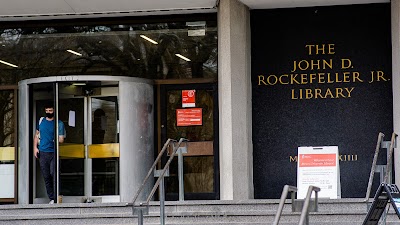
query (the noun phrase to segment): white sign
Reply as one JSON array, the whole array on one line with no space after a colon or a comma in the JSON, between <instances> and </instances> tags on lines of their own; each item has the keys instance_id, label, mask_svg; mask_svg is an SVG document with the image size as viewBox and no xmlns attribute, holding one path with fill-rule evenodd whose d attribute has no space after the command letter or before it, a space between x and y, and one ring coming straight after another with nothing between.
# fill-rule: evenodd
<instances>
[{"instance_id":1,"label":"white sign","mask_svg":"<svg viewBox=\"0 0 400 225\"><path fill-rule=\"evenodd\" d=\"M318 192L318 198L325 198L336 199L341 198L340 178L340 174L338 154L338 146L326 146L322 147L298 147L297 170L297 188L298 186L297 199L305 199L309 186L311 185L319 187L322 191Z\"/></svg>"},{"instance_id":2,"label":"white sign","mask_svg":"<svg viewBox=\"0 0 400 225\"><path fill-rule=\"evenodd\" d=\"M0 179L2 184L0 190L0 198L14 198L14 175L15 177L14 170L14 164L0 164Z\"/></svg>"}]
</instances>

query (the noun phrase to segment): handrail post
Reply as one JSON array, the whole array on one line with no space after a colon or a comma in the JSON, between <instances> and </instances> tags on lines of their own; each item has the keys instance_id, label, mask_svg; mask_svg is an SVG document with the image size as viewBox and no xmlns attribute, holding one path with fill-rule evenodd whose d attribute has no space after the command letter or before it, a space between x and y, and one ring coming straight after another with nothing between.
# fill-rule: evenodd
<instances>
[{"instance_id":1,"label":"handrail post","mask_svg":"<svg viewBox=\"0 0 400 225\"><path fill-rule=\"evenodd\" d=\"M292 205L295 197L295 192L297 192L297 187L286 185L285 185L283 189L279 204L277 214L276 212L275 218L273 224L274 225L278 225L280 219L284 206L287 196L288 192L291 192L291 195Z\"/></svg>"},{"instance_id":2,"label":"handrail post","mask_svg":"<svg viewBox=\"0 0 400 225\"><path fill-rule=\"evenodd\" d=\"M384 181L384 183L389 184L393 183L391 181L392 168L393 160L394 148L396 143L395 143L397 135L396 133L392 133L391 141L390 143L389 154L387 160L387 166Z\"/></svg>"},{"instance_id":3,"label":"handrail post","mask_svg":"<svg viewBox=\"0 0 400 225\"><path fill-rule=\"evenodd\" d=\"M178 147L177 153L178 155L178 173L179 191L179 201L184 201L184 175L183 168L184 164L183 159L183 153L187 153L187 148L185 147Z\"/></svg>"},{"instance_id":4,"label":"handrail post","mask_svg":"<svg viewBox=\"0 0 400 225\"><path fill-rule=\"evenodd\" d=\"M372 186L373 180L373 179L375 172L376 168L377 160L382 142L385 135L384 134L380 132L378 135L378 139L377 140L375 152L372 165L371 168L368 184L367 190L366 192L366 196L364 201L367 202L368 202ZM381 176L382 178L382 173Z\"/></svg>"},{"instance_id":5,"label":"handrail post","mask_svg":"<svg viewBox=\"0 0 400 225\"><path fill-rule=\"evenodd\" d=\"M142 209L139 209L138 212L138 225L143 225L143 213Z\"/></svg>"},{"instance_id":6,"label":"handrail post","mask_svg":"<svg viewBox=\"0 0 400 225\"><path fill-rule=\"evenodd\" d=\"M160 196L159 195L160 201L160 223L161 225L165 225L165 196L164 179L164 175L161 180L159 188Z\"/></svg>"},{"instance_id":7,"label":"handrail post","mask_svg":"<svg viewBox=\"0 0 400 225\"><path fill-rule=\"evenodd\" d=\"M315 191L315 199L316 203L318 201L317 199L318 197L317 192L321 191L320 190L320 188L315 186L310 185L308 189L307 196L306 194L306 199L305 199L302 211L300 218L299 225L304 225L304 224L308 225L309 223L309 204L311 197L312 192Z\"/></svg>"}]
</instances>

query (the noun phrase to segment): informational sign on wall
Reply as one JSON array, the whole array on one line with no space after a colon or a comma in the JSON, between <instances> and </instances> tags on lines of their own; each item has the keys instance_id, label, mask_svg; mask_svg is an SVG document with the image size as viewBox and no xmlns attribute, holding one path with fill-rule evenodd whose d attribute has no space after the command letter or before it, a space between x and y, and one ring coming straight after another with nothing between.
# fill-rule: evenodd
<instances>
[{"instance_id":1,"label":"informational sign on wall","mask_svg":"<svg viewBox=\"0 0 400 225\"><path fill-rule=\"evenodd\" d=\"M309 185L318 186L321 190L318 195L319 198L327 198L334 199L341 198L340 183L340 173L338 155L338 146L325 146L323 147L299 147L298 150L297 184L298 189L297 198L302 199L306 198Z\"/></svg>"},{"instance_id":2,"label":"informational sign on wall","mask_svg":"<svg viewBox=\"0 0 400 225\"><path fill-rule=\"evenodd\" d=\"M191 126L202 125L202 108L189 108L187 109L178 109L176 110L177 126Z\"/></svg>"},{"instance_id":3,"label":"informational sign on wall","mask_svg":"<svg viewBox=\"0 0 400 225\"><path fill-rule=\"evenodd\" d=\"M188 107L195 107L195 90L182 90L182 106L183 108Z\"/></svg>"}]
</instances>

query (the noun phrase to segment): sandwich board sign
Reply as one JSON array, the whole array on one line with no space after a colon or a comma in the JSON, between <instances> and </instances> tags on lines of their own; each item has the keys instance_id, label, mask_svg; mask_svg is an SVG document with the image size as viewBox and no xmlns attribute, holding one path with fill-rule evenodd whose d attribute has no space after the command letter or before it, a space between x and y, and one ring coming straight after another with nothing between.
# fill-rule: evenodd
<instances>
[{"instance_id":1,"label":"sandwich board sign","mask_svg":"<svg viewBox=\"0 0 400 225\"><path fill-rule=\"evenodd\" d=\"M390 202L394 209L399 219L400 219L400 192L398 188L395 184L388 184L382 183L378 189L375 195L374 200L371 206L363 223L363 225L378 225L381 217L387 207L387 204Z\"/></svg>"},{"instance_id":2,"label":"sandwich board sign","mask_svg":"<svg viewBox=\"0 0 400 225\"><path fill-rule=\"evenodd\" d=\"M305 199L309 186L312 185L320 188L321 190L318 194L318 198L341 199L340 174L338 152L338 146L324 146L320 147L298 147L297 174L297 188L298 186L297 199Z\"/></svg>"}]
</instances>

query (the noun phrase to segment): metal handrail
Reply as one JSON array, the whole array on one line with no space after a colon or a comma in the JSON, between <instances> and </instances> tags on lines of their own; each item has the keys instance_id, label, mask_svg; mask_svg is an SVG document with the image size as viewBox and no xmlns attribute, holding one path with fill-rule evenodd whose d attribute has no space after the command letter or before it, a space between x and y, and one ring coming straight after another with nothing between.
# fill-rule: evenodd
<instances>
[{"instance_id":1,"label":"metal handrail","mask_svg":"<svg viewBox=\"0 0 400 225\"><path fill-rule=\"evenodd\" d=\"M307 221L306 225L307 224L308 224L309 206L310 201L312 192L314 191L315 193L315 200L314 205L315 203L315 209L318 210L317 208L318 206L318 193L320 190L320 188L315 186L310 185L305 199L302 211L300 218L299 225L305 225L303 224Z\"/></svg>"},{"instance_id":2,"label":"metal handrail","mask_svg":"<svg viewBox=\"0 0 400 225\"><path fill-rule=\"evenodd\" d=\"M176 140L170 139L168 139L165 143L162 149L158 155L152 166L149 170L146 176L139 189L136 193L133 199L132 204L134 205L137 199L144 187L150 177L153 173L153 171L164 153L165 152L167 148L171 141L172 142L176 142Z\"/></svg>"},{"instance_id":3,"label":"metal handrail","mask_svg":"<svg viewBox=\"0 0 400 225\"><path fill-rule=\"evenodd\" d=\"M277 214L276 212L275 218L273 224L274 225L278 225L280 219L284 206L288 193L291 192L291 196L292 204L293 204L295 197L295 192L297 192L297 187L288 185L285 185L283 189L279 204Z\"/></svg>"},{"instance_id":4,"label":"metal handrail","mask_svg":"<svg viewBox=\"0 0 400 225\"><path fill-rule=\"evenodd\" d=\"M371 192L372 185L375 172L377 161L377 160L382 142L384 136L385 136L384 134L380 132L378 135L378 139L377 140L375 152L372 165L370 174L369 179L368 185L366 193L365 202L369 201L369 197Z\"/></svg>"},{"instance_id":5,"label":"metal handrail","mask_svg":"<svg viewBox=\"0 0 400 225\"><path fill-rule=\"evenodd\" d=\"M136 206L135 203L137 199L144 187L148 179L151 175L157 164L161 158L170 142L176 142L176 140L170 139L167 140L157 158L150 169L146 177L141 186L137 192L132 202L132 206L135 213L135 206L138 207L138 225L143 225L143 205L144 207L145 205L148 210L148 205L153 196L160 184L163 180L167 170L173 159L176 154L177 151L182 143L183 142L188 140L184 138L180 138L178 143L175 145L173 145L173 150L167 162L164 167L160 173L158 178L145 202L141 202ZM164 197L165 196L160 196L160 216L161 224L165 224L165 215L163 211Z\"/></svg>"},{"instance_id":6,"label":"metal handrail","mask_svg":"<svg viewBox=\"0 0 400 225\"><path fill-rule=\"evenodd\" d=\"M391 176L392 168L393 158L394 152L395 142L397 135L397 134L393 132L392 135L390 145L389 151L389 155L387 161L387 165L386 172L384 180L384 183L388 183L392 184L391 179L389 179L389 176Z\"/></svg>"}]
</instances>

